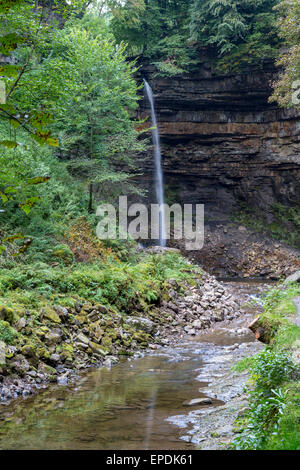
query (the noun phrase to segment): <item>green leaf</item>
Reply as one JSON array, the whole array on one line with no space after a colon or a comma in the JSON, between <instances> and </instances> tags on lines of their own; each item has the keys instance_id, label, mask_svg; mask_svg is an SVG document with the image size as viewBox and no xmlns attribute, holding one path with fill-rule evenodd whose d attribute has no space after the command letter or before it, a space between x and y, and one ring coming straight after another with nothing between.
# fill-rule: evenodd
<instances>
[{"instance_id":1,"label":"green leaf","mask_svg":"<svg viewBox=\"0 0 300 470\"><path fill-rule=\"evenodd\" d=\"M19 145L21 145L18 142L14 141L6 140L2 140L4 141L0 141L0 145L2 145L6 147L12 149L10 148L15 148Z\"/></svg>"},{"instance_id":2,"label":"green leaf","mask_svg":"<svg viewBox=\"0 0 300 470\"><path fill-rule=\"evenodd\" d=\"M27 216L31 211L32 209L35 205L40 199L41 198L37 196L33 196L33 197L27 199L24 203L20 203L19 205L21 208L26 214Z\"/></svg>"},{"instance_id":3,"label":"green leaf","mask_svg":"<svg viewBox=\"0 0 300 470\"><path fill-rule=\"evenodd\" d=\"M3 204L4 203L8 202L9 199L8 198L4 193L0 191L0 196L2 200Z\"/></svg>"},{"instance_id":4,"label":"green leaf","mask_svg":"<svg viewBox=\"0 0 300 470\"><path fill-rule=\"evenodd\" d=\"M19 72L19 69L22 67L15 65L8 64L4 65L1 65L0 68L0 76L11 77L17 77Z\"/></svg>"},{"instance_id":5,"label":"green leaf","mask_svg":"<svg viewBox=\"0 0 300 470\"><path fill-rule=\"evenodd\" d=\"M0 37L0 50L3 54L7 55L18 47L18 45L26 40L23 37L19 36L15 33L10 33Z\"/></svg>"},{"instance_id":6,"label":"green leaf","mask_svg":"<svg viewBox=\"0 0 300 470\"><path fill-rule=\"evenodd\" d=\"M41 177L35 177L28 180L26 184L29 185L34 185L43 183L49 181L50 177L48 176L43 176L45 177L39 176Z\"/></svg>"}]
</instances>

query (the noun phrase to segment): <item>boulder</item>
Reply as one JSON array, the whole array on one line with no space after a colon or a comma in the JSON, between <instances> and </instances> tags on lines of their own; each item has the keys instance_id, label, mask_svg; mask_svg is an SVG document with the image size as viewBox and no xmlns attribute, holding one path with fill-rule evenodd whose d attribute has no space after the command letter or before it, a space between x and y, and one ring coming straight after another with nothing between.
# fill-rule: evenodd
<instances>
[{"instance_id":1,"label":"boulder","mask_svg":"<svg viewBox=\"0 0 300 470\"><path fill-rule=\"evenodd\" d=\"M297 271L291 275L286 278L285 283L300 282L300 270L298 271Z\"/></svg>"},{"instance_id":2,"label":"boulder","mask_svg":"<svg viewBox=\"0 0 300 470\"><path fill-rule=\"evenodd\" d=\"M131 326L137 330L142 330L149 334L153 333L155 329L155 324L150 320L146 318L142 317L138 317L130 318L130 317L126 320L126 325L127 323L130 327Z\"/></svg>"},{"instance_id":3,"label":"boulder","mask_svg":"<svg viewBox=\"0 0 300 470\"><path fill-rule=\"evenodd\" d=\"M61 320L58 314L52 309L48 307L41 309L42 317L47 319L54 323L61 323Z\"/></svg>"},{"instance_id":4,"label":"boulder","mask_svg":"<svg viewBox=\"0 0 300 470\"><path fill-rule=\"evenodd\" d=\"M213 404L212 399L207 397L208 398L198 398L186 401L183 404L186 406L192 406L201 405L201 406Z\"/></svg>"}]
</instances>

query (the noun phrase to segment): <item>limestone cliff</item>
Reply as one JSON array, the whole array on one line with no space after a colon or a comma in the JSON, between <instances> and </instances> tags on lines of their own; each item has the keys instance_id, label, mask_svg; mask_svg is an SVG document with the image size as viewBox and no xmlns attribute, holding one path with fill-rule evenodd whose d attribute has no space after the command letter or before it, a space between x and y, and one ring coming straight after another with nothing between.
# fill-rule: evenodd
<instances>
[{"instance_id":1,"label":"limestone cliff","mask_svg":"<svg viewBox=\"0 0 300 470\"><path fill-rule=\"evenodd\" d=\"M239 74L219 75L205 59L196 72L172 78L158 77L154 68L144 64L141 68L141 73L150 83L153 89L161 139L167 203L205 203L206 231L204 249L191 255L213 273L222 276L261 276L275 278L287 275L300 266L300 253L243 227L231 227L232 215L243 205L263 215L268 223L273 223L272 207L277 202L292 207L300 207L300 109L281 109L268 102L271 91L271 84L278 72L270 61L260 68L252 68ZM153 158L150 150L142 163L144 174L142 178L143 187L148 187L151 200L153 185ZM144 97L140 106L140 116L150 115L149 102Z\"/></svg>"},{"instance_id":2,"label":"limestone cliff","mask_svg":"<svg viewBox=\"0 0 300 470\"><path fill-rule=\"evenodd\" d=\"M174 78L155 77L154 67L144 65L140 71L150 82L154 92L162 144L166 188L178 202L204 203L208 213L231 214L241 202L260 208L267 213L269 208L276 202L291 205L300 205L300 110L284 110L268 103L268 98L271 93L271 82L275 77L277 72L272 63L265 64L263 68L247 70L243 73L223 76L217 75L211 65L204 62L195 73ZM143 166L149 177L152 173L152 159L150 154ZM142 116L149 114L149 104L145 98L141 103L140 110Z\"/></svg>"}]
</instances>

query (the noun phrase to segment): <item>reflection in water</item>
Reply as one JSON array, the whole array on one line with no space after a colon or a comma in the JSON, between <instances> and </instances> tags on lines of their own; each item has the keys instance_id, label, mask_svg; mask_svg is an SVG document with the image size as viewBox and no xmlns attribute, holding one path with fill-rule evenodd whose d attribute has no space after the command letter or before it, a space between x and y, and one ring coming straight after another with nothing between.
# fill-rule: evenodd
<instances>
[{"instance_id":1,"label":"reflection in water","mask_svg":"<svg viewBox=\"0 0 300 470\"><path fill-rule=\"evenodd\" d=\"M150 404L147 422L146 434L145 449L146 450L150 450L149 443L150 445L150 439L152 432L154 421L154 415L156 404L156 397L157 393L155 389L153 387L152 394L151 402Z\"/></svg>"},{"instance_id":2,"label":"reflection in water","mask_svg":"<svg viewBox=\"0 0 300 470\"><path fill-rule=\"evenodd\" d=\"M200 384L195 380L202 363L202 358L208 348L207 344L190 341L179 348L168 349L134 361L125 361L110 370L105 368L87 373L75 387L55 387L25 400L21 399L7 409L0 439L0 448L5 449L156 449L184 449L191 448L191 444L180 441L180 431L165 421L172 414L187 411L183 403L186 399L201 396L198 390ZM3 410L0 419L5 417ZM13 411L13 416L6 415Z\"/></svg>"},{"instance_id":3,"label":"reflection in water","mask_svg":"<svg viewBox=\"0 0 300 470\"><path fill-rule=\"evenodd\" d=\"M75 386L55 386L32 397L18 400L8 407L0 407L0 449L96 449L111 450L136 449L181 450L190 449L194 447L191 443L181 440L182 430L166 420L171 416L184 414L189 411L184 404L187 400L206 396L198 390L208 384L195 380L202 375L202 381L210 380L209 363L219 355L225 354L222 346L235 343L238 339L229 337L220 330L219 334L209 334L206 338L190 339L179 346L161 349L149 356L132 361L124 361L109 370L104 368L86 373Z\"/></svg>"}]
</instances>

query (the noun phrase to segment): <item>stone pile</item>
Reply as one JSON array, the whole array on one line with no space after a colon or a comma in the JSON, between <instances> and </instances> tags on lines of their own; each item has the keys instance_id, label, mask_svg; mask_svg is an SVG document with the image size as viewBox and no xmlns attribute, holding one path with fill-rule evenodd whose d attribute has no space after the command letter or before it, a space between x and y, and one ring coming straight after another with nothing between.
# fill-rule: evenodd
<instances>
[{"instance_id":1,"label":"stone pile","mask_svg":"<svg viewBox=\"0 0 300 470\"><path fill-rule=\"evenodd\" d=\"M170 332L174 334L184 332L190 335L196 335L199 330L208 328L216 322L220 322L224 320L232 320L241 314L241 307L239 299L234 296L223 284L219 282L212 276L205 274L200 282L199 280L196 286L189 288L187 294L183 297L179 295L176 291L171 289L170 294L171 300L168 302L164 301L162 307L162 311L167 317L167 323L162 332L166 335Z\"/></svg>"},{"instance_id":2,"label":"stone pile","mask_svg":"<svg viewBox=\"0 0 300 470\"><path fill-rule=\"evenodd\" d=\"M121 314L104 305L77 304L73 307L56 306L43 308L38 317L34 316L28 311L21 317L15 316L11 310L3 306L1 313L4 319L19 331L20 336L16 345L7 345L3 342L0 343L0 400L7 400L31 394L38 388L44 387L50 382L64 384L76 378L78 372L92 366L111 366L123 356L132 356L137 350L144 350L149 347L156 349L161 345L168 344L185 335L195 335L217 322L231 320L240 315L241 303L224 285L207 273L195 274L193 286L170 279L159 305L149 305L148 309L127 314Z\"/></svg>"}]
</instances>

